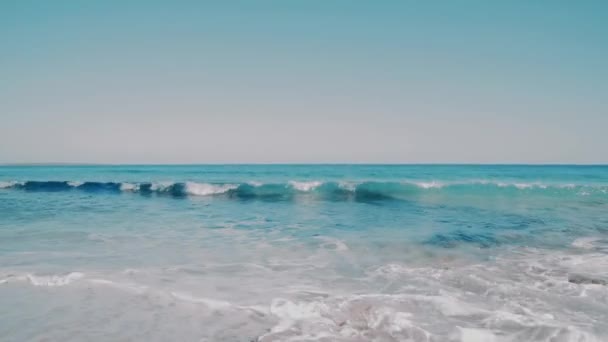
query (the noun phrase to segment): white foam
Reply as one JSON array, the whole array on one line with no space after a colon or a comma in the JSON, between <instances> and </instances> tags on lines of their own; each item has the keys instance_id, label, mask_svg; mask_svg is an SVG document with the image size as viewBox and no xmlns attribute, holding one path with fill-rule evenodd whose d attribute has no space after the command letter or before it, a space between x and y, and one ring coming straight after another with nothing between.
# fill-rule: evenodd
<instances>
[{"instance_id":1,"label":"white foam","mask_svg":"<svg viewBox=\"0 0 608 342\"><path fill-rule=\"evenodd\" d=\"M539 183L519 183L499 182L495 182L496 186L501 187L514 187L520 190L522 190L536 188L546 189L547 185Z\"/></svg>"},{"instance_id":2,"label":"white foam","mask_svg":"<svg viewBox=\"0 0 608 342\"><path fill-rule=\"evenodd\" d=\"M81 181L68 181L67 184L71 187L76 187L80 186L85 183Z\"/></svg>"},{"instance_id":3,"label":"white foam","mask_svg":"<svg viewBox=\"0 0 608 342\"><path fill-rule=\"evenodd\" d=\"M171 295L176 299L192 303L202 304L210 308L210 309L219 310L232 308L233 306L232 304L226 301L217 300L208 298L196 297L188 294L176 292L171 292Z\"/></svg>"},{"instance_id":4,"label":"white foam","mask_svg":"<svg viewBox=\"0 0 608 342\"><path fill-rule=\"evenodd\" d=\"M398 264L391 263L386 265L381 266L367 273L373 276L380 276L390 278L406 273L410 273L408 267Z\"/></svg>"},{"instance_id":5,"label":"white foam","mask_svg":"<svg viewBox=\"0 0 608 342\"><path fill-rule=\"evenodd\" d=\"M17 184L18 184L18 182L12 181L0 181L0 189L6 188L10 188Z\"/></svg>"},{"instance_id":6,"label":"white foam","mask_svg":"<svg viewBox=\"0 0 608 342\"><path fill-rule=\"evenodd\" d=\"M0 284L5 284L10 282L14 280L17 281L23 281L27 280L26 276L20 276L12 274L7 274L9 275L5 275L1 280L0 278Z\"/></svg>"},{"instance_id":7,"label":"white foam","mask_svg":"<svg viewBox=\"0 0 608 342\"><path fill-rule=\"evenodd\" d=\"M317 239L324 241L324 242L321 246L328 249L332 249L338 251L345 251L349 250L349 248L344 241L337 239L329 237L323 236L318 236Z\"/></svg>"},{"instance_id":8,"label":"white foam","mask_svg":"<svg viewBox=\"0 0 608 342\"><path fill-rule=\"evenodd\" d=\"M431 341L431 334L427 331L415 325L412 320L413 315L408 312L404 312L396 311L392 308L388 307L380 307L370 311L367 320L368 321L367 326L372 329L378 331L385 331L394 336L402 335L402 333L406 333L405 335L410 336L413 341Z\"/></svg>"},{"instance_id":9,"label":"white foam","mask_svg":"<svg viewBox=\"0 0 608 342\"><path fill-rule=\"evenodd\" d=\"M205 196L225 193L229 191L237 188L239 186L232 184L214 184L202 183L186 182L186 193L197 196Z\"/></svg>"},{"instance_id":10,"label":"white foam","mask_svg":"<svg viewBox=\"0 0 608 342\"><path fill-rule=\"evenodd\" d=\"M419 300L427 301L427 300L435 304L436 307L441 311L443 315L448 316L469 316L481 314L486 312L469 304L454 297L454 296L441 291L441 296L419 296L413 297Z\"/></svg>"},{"instance_id":11,"label":"white foam","mask_svg":"<svg viewBox=\"0 0 608 342\"><path fill-rule=\"evenodd\" d=\"M444 184L436 181L433 181L429 182L417 182L413 184L415 184L419 187L426 189L441 188L445 185Z\"/></svg>"},{"instance_id":12,"label":"white foam","mask_svg":"<svg viewBox=\"0 0 608 342\"><path fill-rule=\"evenodd\" d=\"M271 305L271 314L279 318L278 323L266 334L260 337L259 341L292 340L325 340L329 341L346 340L373 340L374 336L392 337L388 340L432 341L432 334L418 326L413 321L414 315L409 312L401 311L393 307L395 301L401 299L399 295L379 295L377 296L354 296L316 301L299 301L295 302L285 298L275 298Z\"/></svg>"},{"instance_id":13,"label":"white foam","mask_svg":"<svg viewBox=\"0 0 608 342\"><path fill-rule=\"evenodd\" d=\"M413 184L424 189L436 189L446 187L464 185L493 185L502 188L506 188L513 187L520 190L531 189L546 189L552 187L568 189L572 189L577 186L574 184L547 184L539 182L518 182L483 179L471 179L473 180L449 181L406 181L407 184Z\"/></svg>"},{"instance_id":14,"label":"white foam","mask_svg":"<svg viewBox=\"0 0 608 342\"><path fill-rule=\"evenodd\" d=\"M134 192L139 190L139 185L137 184L125 182L123 183L121 183L120 188L121 191L130 191Z\"/></svg>"},{"instance_id":15,"label":"white foam","mask_svg":"<svg viewBox=\"0 0 608 342\"><path fill-rule=\"evenodd\" d=\"M289 184L295 189L299 191L306 192L313 190L323 184L322 182L318 181L301 182L295 181L289 181Z\"/></svg>"},{"instance_id":16,"label":"white foam","mask_svg":"<svg viewBox=\"0 0 608 342\"><path fill-rule=\"evenodd\" d=\"M46 286L50 287L61 286L67 285L84 277L84 274L79 272L73 272L63 275L54 275L42 276L38 275L28 274L25 277L32 285L37 286Z\"/></svg>"},{"instance_id":17,"label":"white foam","mask_svg":"<svg viewBox=\"0 0 608 342\"><path fill-rule=\"evenodd\" d=\"M175 184L172 182L157 182L151 184L150 189L152 191L162 192L165 191Z\"/></svg>"},{"instance_id":18,"label":"white foam","mask_svg":"<svg viewBox=\"0 0 608 342\"><path fill-rule=\"evenodd\" d=\"M521 190L524 189L532 188L533 186L532 184L524 183L514 183L512 184L508 184L505 186L514 186L516 188Z\"/></svg>"},{"instance_id":19,"label":"white foam","mask_svg":"<svg viewBox=\"0 0 608 342\"><path fill-rule=\"evenodd\" d=\"M343 189L351 192L355 191L358 184L359 183L351 182L346 182L342 181L338 183L338 186Z\"/></svg>"},{"instance_id":20,"label":"white foam","mask_svg":"<svg viewBox=\"0 0 608 342\"><path fill-rule=\"evenodd\" d=\"M255 312L260 313L267 313L266 309L256 306L244 306L231 303L227 301L209 298L197 297L186 293L176 292L170 292L171 296L176 299L187 302L195 304L200 304L204 305L210 309L216 311L235 310L246 310Z\"/></svg>"},{"instance_id":21,"label":"white foam","mask_svg":"<svg viewBox=\"0 0 608 342\"><path fill-rule=\"evenodd\" d=\"M369 276L374 277L380 277L388 279L394 279L410 275L423 276L433 279L439 280L445 270L444 268L422 268L413 266L391 263L390 263L370 270L366 272Z\"/></svg>"},{"instance_id":22,"label":"white foam","mask_svg":"<svg viewBox=\"0 0 608 342\"><path fill-rule=\"evenodd\" d=\"M329 325L336 324L331 320L324 317L324 313L327 313L329 310L328 306L321 302L301 302L295 303L289 300L281 298L275 298L272 302L270 309L270 313L280 318L280 322L271 329L271 333L280 333L288 330L299 321L311 321L318 322L320 321Z\"/></svg>"},{"instance_id":23,"label":"white foam","mask_svg":"<svg viewBox=\"0 0 608 342\"><path fill-rule=\"evenodd\" d=\"M571 245L574 247L578 248L587 249L592 249L596 247L596 242L600 240L599 238L593 237L582 237L584 238L579 238L573 241Z\"/></svg>"}]
</instances>

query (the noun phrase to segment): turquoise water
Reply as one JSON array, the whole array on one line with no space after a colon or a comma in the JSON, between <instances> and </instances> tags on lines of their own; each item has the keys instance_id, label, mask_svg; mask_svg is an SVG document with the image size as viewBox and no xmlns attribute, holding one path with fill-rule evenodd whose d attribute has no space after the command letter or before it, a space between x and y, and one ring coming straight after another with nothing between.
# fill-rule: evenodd
<instances>
[{"instance_id":1,"label":"turquoise water","mask_svg":"<svg viewBox=\"0 0 608 342\"><path fill-rule=\"evenodd\" d=\"M191 165L180 166L0 166L0 306L0 336L9 341L43 340L62 341L100 340L261 341L606 341L608 337L608 166L342 165Z\"/></svg>"}]
</instances>

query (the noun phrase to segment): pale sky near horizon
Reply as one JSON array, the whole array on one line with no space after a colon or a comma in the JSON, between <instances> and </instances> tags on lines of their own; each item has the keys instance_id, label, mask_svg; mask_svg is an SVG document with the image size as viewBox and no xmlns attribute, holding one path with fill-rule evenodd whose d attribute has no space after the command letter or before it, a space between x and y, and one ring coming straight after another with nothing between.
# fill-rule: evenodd
<instances>
[{"instance_id":1,"label":"pale sky near horizon","mask_svg":"<svg viewBox=\"0 0 608 342\"><path fill-rule=\"evenodd\" d=\"M608 1L350 1L346 0L272 1L6 1L0 1L0 163L47 162L128 163L372 162L377 163L608 163Z\"/></svg>"}]
</instances>

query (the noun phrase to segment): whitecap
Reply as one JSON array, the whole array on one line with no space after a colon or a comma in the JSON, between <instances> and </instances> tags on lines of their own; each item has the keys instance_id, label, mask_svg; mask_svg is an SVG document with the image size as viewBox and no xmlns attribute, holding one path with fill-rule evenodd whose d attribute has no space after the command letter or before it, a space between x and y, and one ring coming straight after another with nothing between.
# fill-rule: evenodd
<instances>
[{"instance_id":1,"label":"whitecap","mask_svg":"<svg viewBox=\"0 0 608 342\"><path fill-rule=\"evenodd\" d=\"M339 188L343 189L347 191L353 192L356 190L358 183L353 182L349 182L341 181L338 184Z\"/></svg>"},{"instance_id":2,"label":"whitecap","mask_svg":"<svg viewBox=\"0 0 608 342\"><path fill-rule=\"evenodd\" d=\"M301 182L295 181L289 181L289 184L295 189L299 191L306 192L313 190L323 184L322 182L318 181Z\"/></svg>"},{"instance_id":3,"label":"whitecap","mask_svg":"<svg viewBox=\"0 0 608 342\"><path fill-rule=\"evenodd\" d=\"M444 185L443 183L435 181L430 181L432 182L419 182L413 183L416 185L421 188L426 189L442 188Z\"/></svg>"},{"instance_id":4,"label":"whitecap","mask_svg":"<svg viewBox=\"0 0 608 342\"><path fill-rule=\"evenodd\" d=\"M120 184L120 190L123 191L130 191L134 192L139 190L139 185L137 184L125 182Z\"/></svg>"},{"instance_id":5,"label":"whitecap","mask_svg":"<svg viewBox=\"0 0 608 342\"><path fill-rule=\"evenodd\" d=\"M239 186L232 184L213 184L203 183L185 182L185 190L187 194L198 196L205 196L209 195L220 194L228 192L228 191L236 189Z\"/></svg>"},{"instance_id":6,"label":"whitecap","mask_svg":"<svg viewBox=\"0 0 608 342\"><path fill-rule=\"evenodd\" d=\"M13 187L18 184L20 184L19 182L11 181L0 181L0 189L9 188Z\"/></svg>"},{"instance_id":7,"label":"whitecap","mask_svg":"<svg viewBox=\"0 0 608 342\"><path fill-rule=\"evenodd\" d=\"M166 182L159 182L153 183L150 185L150 189L151 191L162 192L166 191L171 188L175 184L172 182L168 182L164 181Z\"/></svg>"}]
</instances>

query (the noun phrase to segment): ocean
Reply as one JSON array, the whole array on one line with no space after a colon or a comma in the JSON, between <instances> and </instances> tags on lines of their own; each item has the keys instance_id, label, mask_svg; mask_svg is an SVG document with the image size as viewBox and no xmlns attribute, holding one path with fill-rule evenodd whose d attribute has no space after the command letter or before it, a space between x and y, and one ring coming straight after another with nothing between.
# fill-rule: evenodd
<instances>
[{"instance_id":1,"label":"ocean","mask_svg":"<svg viewBox=\"0 0 608 342\"><path fill-rule=\"evenodd\" d=\"M553 341L608 341L608 166L456 165L129 165L121 166L0 166L0 341Z\"/></svg>"}]
</instances>

